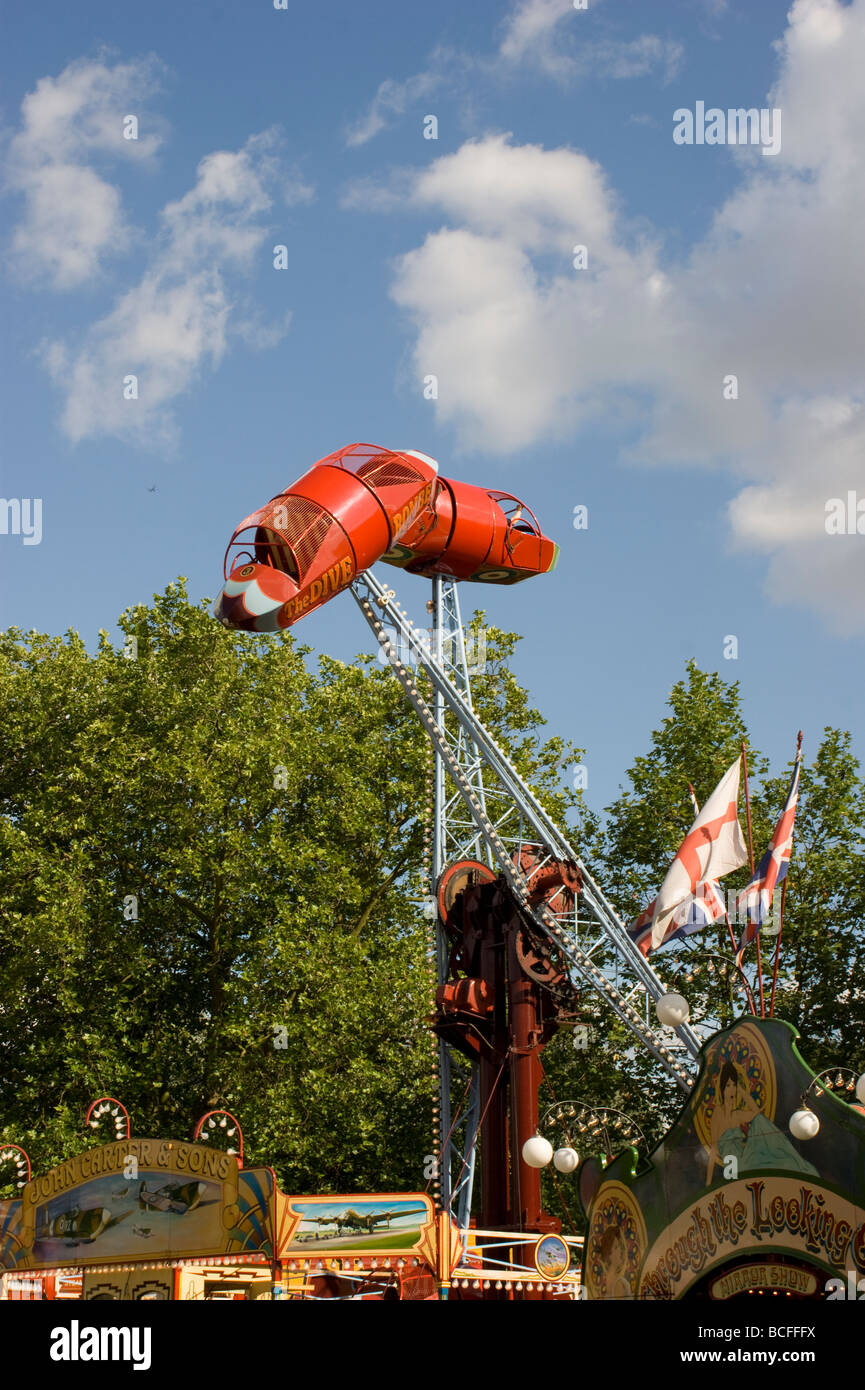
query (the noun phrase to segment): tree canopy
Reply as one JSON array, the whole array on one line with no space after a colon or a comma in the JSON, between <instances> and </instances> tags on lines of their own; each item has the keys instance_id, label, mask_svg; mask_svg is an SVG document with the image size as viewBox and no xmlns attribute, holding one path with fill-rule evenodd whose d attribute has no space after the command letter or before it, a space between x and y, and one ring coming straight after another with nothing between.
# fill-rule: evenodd
<instances>
[{"instance_id":1,"label":"tree canopy","mask_svg":"<svg viewBox=\"0 0 865 1390\"><path fill-rule=\"evenodd\" d=\"M11 630L0 636L0 708L6 748L0 779L0 1137L27 1147L38 1172L93 1141L82 1133L86 1103L105 1092L125 1102L138 1134L185 1136L205 1110L224 1106L242 1121L248 1164L271 1164L287 1191L418 1190L428 1178L434 1084L428 1023L433 1005L426 922L420 907L430 754L422 729L389 672L368 655L350 664L311 656L289 633L255 638L222 629L179 583L121 616L122 646L103 633L93 654L74 631L59 637ZM592 813L562 779L580 750L542 734L543 720L508 668L517 637L486 626L486 668L474 681L475 707L558 819L579 816L581 848L621 911L631 917L655 893L690 821L689 780L704 799L747 737L737 687L690 664L647 755L635 758L626 787L606 813ZM802 1029L804 1056L813 1065L862 1065L865 789L846 733L829 729L804 766L776 1011ZM545 1054L548 1094L621 1105L655 1138L678 1105L678 1096L593 998L581 997L592 1045L578 1051L564 1029ZM762 853L786 794L789 769L769 778L765 759L751 749L755 853ZM694 1014L726 1022L744 1007L734 979L702 974L687 989ZM724 925L692 940L695 947L732 954ZM684 953L666 949L653 958L664 977L686 967Z\"/></svg>"}]
</instances>

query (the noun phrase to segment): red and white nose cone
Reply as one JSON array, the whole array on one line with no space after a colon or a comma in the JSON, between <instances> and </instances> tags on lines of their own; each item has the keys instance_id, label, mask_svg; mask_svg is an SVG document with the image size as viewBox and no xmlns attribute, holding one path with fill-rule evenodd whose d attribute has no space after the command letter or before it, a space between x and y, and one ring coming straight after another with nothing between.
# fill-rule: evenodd
<instances>
[{"instance_id":1,"label":"red and white nose cone","mask_svg":"<svg viewBox=\"0 0 865 1390\"><path fill-rule=\"evenodd\" d=\"M232 571L215 604L213 615L226 626L249 631L271 632L280 630L288 624L279 620L284 604L297 593L297 586L290 576L267 565L247 563Z\"/></svg>"}]
</instances>

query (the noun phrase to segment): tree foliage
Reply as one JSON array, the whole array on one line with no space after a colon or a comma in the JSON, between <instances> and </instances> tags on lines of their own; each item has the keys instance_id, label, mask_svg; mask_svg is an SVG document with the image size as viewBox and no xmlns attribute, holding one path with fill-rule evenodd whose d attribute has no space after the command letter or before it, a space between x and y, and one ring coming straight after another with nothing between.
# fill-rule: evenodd
<instances>
[{"instance_id":1,"label":"tree foliage","mask_svg":"<svg viewBox=\"0 0 865 1390\"><path fill-rule=\"evenodd\" d=\"M288 634L251 638L221 628L178 584L121 617L121 649L103 633L92 655L74 631L61 638L13 630L0 636L0 711L6 744L0 780L0 1137L24 1144L39 1172L96 1139L81 1131L87 1101L108 1092L127 1104L137 1134L184 1137L207 1109L224 1106L242 1120L247 1163L272 1164L287 1191L417 1190L425 1185L434 1087L428 1021L432 1006L427 923L420 910L430 755L424 733L391 674L369 655L350 665L311 655ZM474 616L475 631L485 628L486 667L472 682L476 710L558 821L577 820L580 848L622 914L631 918L656 891L692 817L687 783L705 800L747 736L737 687L690 664L646 755L633 760L626 787L603 816L592 813L564 775L582 751L542 732L543 720L509 669L517 639ZM803 1030L803 1054L814 1067L843 1062L862 1069L865 789L846 734L828 729L803 770L795 849L787 896L777 1012ZM622 1106L657 1140L682 1098L593 996L583 993L577 1011L591 1032L584 1050L564 1028L545 1053L546 1099L571 1097ZM652 958L663 977L689 995L694 1018L719 1027L745 1007L736 979L692 967L705 952L733 953L724 924ZM755 854L762 854L786 794L789 768L769 777L765 759L750 749ZM771 988L771 939L763 958L767 1002Z\"/></svg>"},{"instance_id":2,"label":"tree foliage","mask_svg":"<svg viewBox=\"0 0 865 1390\"><path fill-rule=\"evenodd\" d=\"M806 741L781 940L775 1014L800 1028L802 1056L814 1070L841 1065L865 1071L862 970L865 941L865 862L863 856L865 789L848 735L828 728L809 760ZM655 895L694 815L687 788L692 782L701 806L747 742L754 859L762 856L784 805L792 772L795 731L791 731L791 760L785 770L770 778L766 759L749 744L738 685L691 664L670 692L667 713L651 737L651 752L632 761L626 786L596 822L584 852L625 921L630 921ZM621 1108L640 1124L650 1145L660 1139L682 1104L682 1094L631 1040L624 1028L589 997L584 1000L582 1019L590 1028L588 1046L573 1048L573 1038L562 1031L545 1053L549 1099L575 1098ZM731 962L735 952L730 928L723 921L680 943L671 943L650 956L651 963L665 984L688 997L693 1025L703 1038L751 1010L744 987ZM760 933L764 1008L770 1007L776 934ZM743 966L759 1013L760 993L755 946L749 947ZM749 865L724 879L723 888L736 892L748 883ZM548 1182L551 1208L561 1210L561 1195ZM732 930L737 944L745 923L733 921ZM745 830L744 795L740 796L740 819Z\"/></svg>"},{"instance_id":3,"label":"tree foliage","mask_svg":"<svg viewBox=\"0 0 865 1390\"><path fill-rule=\"evenodd\" d=\"M0 703L7 750L0 791L0 835L7 868L0 890L0 942L4 963L0 1027L0 1102L5 1134L24 1143L42 1169L79 1146L85 1103L105 1091L118 1096L132 1112L137 1133L185 1135L204 1110L223 1105L242 1119L250 1161L273 1163L292 1190L418 1182L417 1154L426 1149L431 1083L424 1019L430 1002L422 932L414 905L399 886L421 853L417 795L426 753L395 682L371 661L349 666L324 658L314 674L290 636L252 639L224 630L177 585L120 620L131 660L102 636L93 657L73 632L61 639L9 632L0 644Z\"/></svg>"}]
</instances>

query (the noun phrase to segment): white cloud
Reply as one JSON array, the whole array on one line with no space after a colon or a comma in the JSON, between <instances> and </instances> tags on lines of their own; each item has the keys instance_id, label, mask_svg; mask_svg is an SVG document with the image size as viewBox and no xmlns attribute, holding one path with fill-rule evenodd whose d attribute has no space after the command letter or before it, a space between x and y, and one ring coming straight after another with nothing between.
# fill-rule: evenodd
<instances>
[{"instance_id":1,"label":"white cloud","mask_svg":"<svg viewBox=\"0 0 865 1390\"><path fill-rule=\"evenodd\" d=\"M860 369L865 358L865 264L860 232L865 220L865 84L865 0L795 0L779 51L779 77L769 102L783 110L783 148L770 163L755 150L707 148L703 157L738 160L740 186L718 211L709 233L682 265L666 265L659 246L634 240L599 165L574 150L515 145L501 135L469 143L418 172L408 190L408 205L440 216L443 224L397 263L392 295L415 324L413 370L439 378L438 412L465 447L505 453L569 434L582 420L623 417L643 427L632 456L646 464L725 467L741 488L729 511L733 542L762 550L769 558L769 590L815 606L839 631L865 626L864 540L825 535L825 499L864 485L865 397ZM573 270L570 251L577 242L589 246L589 269ZM729 373L738 376L738 400L724 400L721 383Z\"/></svg>"},{"instance_id":2,"label":"white cloud","mask_svg":"<svg viewBox=\"0 0 865 1390\"><path fill-rule=\"evenodd\" d=\"M14 229L12 240L13 257L24 279L46 276L53 289L71 289L90 281L99 271L106 252L121 253L126 249L131 234L125 223L118 191L88 167L74 164L49 164L31 171L26 182L27 204L24 220Z\"/></svg>"},{"instance_id":3,"label":"white cloud","mask_svg":"<svg viewBox=\"0 0 865 1390\"><path fill-rule=\"evenodd\" d=\"M649 75L656 69L662 71L662 80L667 84L679 71L684 54L683 46L677 40L663 39L653 34L643 34L632 40L605 39L582 46L578 69L582 74L591 73L616 79L630 79Z\"/></svg>"},{"instance_id":4,"label":"white cloud","mask_svg":"<svg viewBox=\"0 0 865 1390\"><path fill-rule=\"evenodd\" d=\"M203 364L218 365L226 350L226 327L230 306L219 274L205 269L174 281L163 271L148 271L135 287L122 296L112 311L91 329L84 344L72 353L56 342L46 347L46 363L66 396L61 426L73 442L104 433L165 445L173 440L172 420L165 407L193 384ZM123 399L123 381L129 375L138 376L138 399Z\"/></svg>"},{"instance_id":5,"label":"white cloud","mask_svg":"<svg viewBox=\"0 0 865 1390\"><path fill-rule=\"evenodd\" d=\"M271 349L279 344L289 331L293 316L292 311L287 311L280 319L270 323L264 322L257 311L253 311L246 317L237 316L231 326L232 332L250 348L257 351L263 351Z\"/></svg>"},{"instance_id":6,"label":"white cloud","mask_svg":"<svg viewBox=\"0 0 865 1390\"><path fill-rule=\"evenodd\" d=\"M440 46L430 54L425 68L406 80L384 79L366 111L348 129L345 142L350 146L363 146L413 106L445 88L457 89L469 102L480 78L493 82L510 79L519 69L535 70L566 84L588 76L621 79L644 76L660 69L666 83L678 70L683 54L682 44L648 33L629 40L598 36L586 13L574 11L572 0L518 0L504 21L500 46L486 55ZM593 0L593 9L597 9L601 0Z\"/></svg>"},{"instance_id":7,"label":"white cloud","mask_svg":"<svg viewBox=\"0 0 865 1390\"><path fill-rule=\"evenodd\" d=\"M419 73L403 81L387 79L380 84L375 95L366 112L349 127L346 136L347 146L354 147L365 144L387 126L393 118L404 114L410 103L423 100L441 86L445 79L442 72L431 70ZM438 58L433 54L433 62L442 61L441 53Z\"/></svg>"},{"instance_id":8,"label":"white cloud","mask_svg":"<svg viewBox=\"0 0 865 1390\"><path fill-rule=\"evenodd\" d=\"M578 227L597 241L609 241L612 221L611 201L600 164L568 149L545 151L539 146L513 146L507 134L465 143L456 154L440 157L416 178L412 194L415 204L438 209L478 230L506 238L524 248L547 250L552 245L568 247Z\"/></svg>"},{"instance_id":9,"label":"white cloud","mask_svg":"<svg viewBox=\"0 0 865 1390\"><path fill-rule=\"evenodd\" d=\"M508 17L499 50L499 57L507 63L516 64L526 61L537 63L555 75L560 75L566 70L570 60L558 51L554 39L554 31L559 29L561 21L567 17L574 18L579 22L582 16L576 14L571 0L520 0Z\"/></svg>"},{"instance_id":10,"label":"white cloud","mask_svg":"<svg viewBox=\"0 0 865 1390\"><path fill-rule=\"evenodd\" d=\"M417 177L410 199L414 206L439 207L461 225L432 232L422 246L400 259L392 294L419 327L414 359L418 371L439 376L438 412L457 429L464 447L508 452L548 435L561 435L606 404L612 391L640 381L641 361L656 356L652 344L668 329L670 289L651 247L626 248L617 226L615 204L598 163L572 150L513 145L502 135L464 145L456 154L440 159ZM574 272L571 257L576 243L589 246L590 272ZM623 307L611 314L611 301Z\"/></svg>"},{"instance_id":11,"label":"white cloud","mask_svg":"<svg viewBox=\"0 0 865 1390\"><path fill-rule=\"evenodd\" d=\"M271 189L278 179L278 163L274 154L275 134L270 131L251 137L240 151L218 151L203 157L198 166L196 183L182 198L165 206L160 214L167 236L166 257L174 271L188 265L199 265L204 259L224 265L247 264L267 233L259 216L269 211L272 205Z\"/></svg>"},{"instance_id":12,"label":"white cloud","mask_svg":"<svg viewBox=\"0 0 865 1390\"><path fill-rule=\"evenodd\" d=\"M43 361L65 396L62 427L72 441L107 434L165 446L176 437L171 404L194 384L205 367L216 368L226 352L231 332L257 348L273 346L287 332L288 320L267 327L248 314L227 289L227 274L248 267L268 237L267 217L280 181L273 131L251 137L240 151L215 151L199 163L196 182L187 194L163 208L161 233L152 261L138 283L118 299L109 313L93 325L76 348L55 341L42 345ZM123 379L131 374L138 378L138 398L124 399Z\"/></svg>"},{"instance_id":13,"label":"white cloud","mask_svg":"<svg viewBox=\"0 0 865 1390\"><path fill-rule=\"evenodd\" d=\"M535 66L562 82L588 75L625 79L647 75L657 68L664 69L664 80L668 81L678 69L683 55L682 45L678 41L663 39L653 34L644 34L630 40L598 36L586 13L575 11L572 0L519 0L507 21L503 38L499 48L499 58L506 64Z\"/></svg>"},{"instance_id":14,"label":"white cloud","mask_svg":"<svg viewBox=\"0 0 865 1390\"><path fill-rule=\"evenodd\" d=\"M307 183L298 173L282 179L281 186L282 199L286 206L292 206L300 204L306 204L314 201L316 194L315 186Z\"/></svg>"},{"instance_id":15,"label":"white cloud","mask_svg":"<svg viewBox=\"0 0 865 1390\"><path fill-rule=\"evenodd\" d=\"M69 64L57 78L43 77L22 102L20 127L9 143L6 165L7 185L24 196L24 215L12 235L12 262L23 280L46 281L54 289L69 290L86 283L98 274L106 257L126 253L133 235L124 218L119 191L90 165L94 161L128 160L143 163L151 161L162 140L162 123L146 115L146 104L158 86L160 68L154 58L112 66L100 60L83 60ZM124 117L135 115L139 122L138 139L124 139Z\"/></svg>"},{"instance_id":16,"label":"white cloud","mask_svg":"<svg viewBox=\"0 0 865 1390\"><path fill-rule=\"evenodd\" d=\"M736 549L763 552L769 559L767 589L772 599L814 608L824 616L833 630L846 634L865 630L865 536L826 534L827 504L834 498L846 503L849 490L865 498L865 394L857 397L842 395L784 402L767 445L755 457L753 471L767 480L742 489L730 504L729 513Z\"/></svg>"},{"instance_id":17,"label":"white cloud","mask_svg":"<svg viewBox=\"0 0 865 1390\"><path fill-rule=\"evenodd\" d=\"M100 151L131 158L150 159L161 144L162 130L140 130L138 140L124 139L123 120L127 114L136 114L142 123L146 104L158 87L162 67L154 57L111 66L100 60L78 60L69 64L57 78L43 77L21 103L22 129L13 139L13 147L22 157L42 162L61 162L77 158L88 152Z\"/></svg>"}]
</instances>

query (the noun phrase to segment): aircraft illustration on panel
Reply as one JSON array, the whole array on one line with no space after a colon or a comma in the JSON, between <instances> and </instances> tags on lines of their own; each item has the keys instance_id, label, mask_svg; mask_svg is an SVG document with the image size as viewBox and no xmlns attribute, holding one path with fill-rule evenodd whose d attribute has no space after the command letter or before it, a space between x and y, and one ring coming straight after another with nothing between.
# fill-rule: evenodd
<instances>
[{"instance_id":1,"label":"aircraft illustration on panel","mask_svg":"<svg viewBox=\"0 0 865 1390\"><path fill-rule=\"evenodd\" d=\"M115 1216L107 1209L101 1206L82 1208L75 1206L54 1216L36 1228L36 1240L61 1239L69 1246L94 1242L107 1229L121 1222L128 1213Z\"/></svg>"},{"instance_id":2,"label":"aircraft illustration on panel","mask_svg":"<svg viewBox=\"0 0 865 1390\"><path fill-rule=\"evenodd\" d=\"M318 1217L305 1216L304 1221L321 1225L336 1225L338 1235L349 1232L373 1233L379 1223L386 1222L386 1229L390 1229L391 1221L397 1218L426 1213L425 1206L406 1209L393 1209L368 1213L361 1213L351 1208L330 1215Z\"/></svg>"},{"instance_id":3,"label":"aircraft illustration on panel","mask_svg":"<svg viewBox=\"0 0 865 1390\"><path fill-rule=\"evenodd\" d=\"M207 1183L202 1181L193 1181L188 1183L165 1185L155 1191L148 1191L145 1181L141 1183L138 1195L139 1207L144 1210L148 1209L181 1214L191 1211L200 1205L202 1197L207 1188Z\"/></svg>"}]
</instances>

